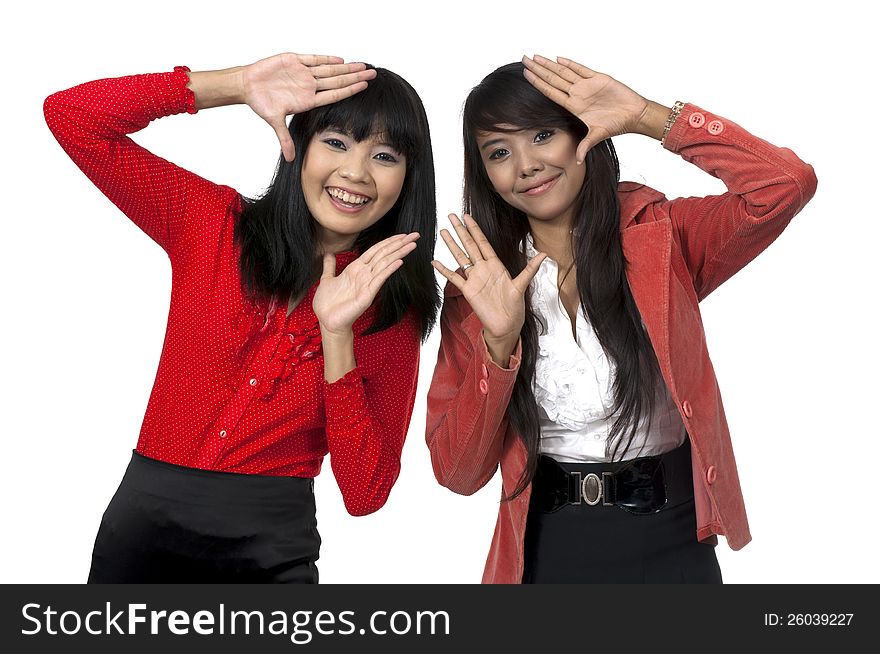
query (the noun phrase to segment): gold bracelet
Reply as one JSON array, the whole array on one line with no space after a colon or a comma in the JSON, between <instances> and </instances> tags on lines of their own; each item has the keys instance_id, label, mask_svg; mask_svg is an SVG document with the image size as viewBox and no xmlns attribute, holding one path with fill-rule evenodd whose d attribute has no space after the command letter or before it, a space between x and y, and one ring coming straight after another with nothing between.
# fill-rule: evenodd
<instances>
[{"instance_id":1,"label":"gold bracelet","mask_svg":"<svg viewBox=\"0 0 880 654\"><path fill-rule=\"evenodd\" d=\"M681 101L676 101L673 106L671 111L666 121L660 142L662 147L671 127L679 115L685 103Z\"/></svg>"}]
</instances>

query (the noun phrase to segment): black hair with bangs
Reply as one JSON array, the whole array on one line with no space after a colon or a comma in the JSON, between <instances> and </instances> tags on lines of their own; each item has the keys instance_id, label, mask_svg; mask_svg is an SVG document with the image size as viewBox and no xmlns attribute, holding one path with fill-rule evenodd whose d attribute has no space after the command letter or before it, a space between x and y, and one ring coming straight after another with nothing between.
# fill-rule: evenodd
<instances>
[{"instance_id":1,"label":"black hair with bangs","mask_svg":"<svg viewBox=\"0 0 880 654\"><path fill-rule=\"evenodd\" d=\"M609 439L612 444L611 460L621 460L631 447L638 425L645 423L649 430L658 384L662 382L656 356L629 287L620 231L619 162L610 138L592 146L583 164L586 168L585 181L576 198L570 245L580 303L610 361L614 363L613 405L606 408L611 425ZM463 113L464 163L464 209L479 225L512 278L517 276L528 264L523 244L530 227L526 214L506 203L493 187L484 166L477 142L478 132L555 128L567 131L577 144L587 133L587 127L580 119L542 94L524 78L522 62L505 65L488 75L467 97ZM516 488L505 499L509 500L523 492L535 474L540 448L539 414L532 386L538 353L538 317L531 306L530 288L525 297L526 318L521 332L522 354L520 368L507 409L507 417L528 450L527 464Z\"/></svg>"},{"instance_id":2,"label":"black hair with bangs","mask_svg":"<svg viewBox=\"0 0 880 654\"><path fill-rule=\"evenodd\" d=\"M417 232L421 235L414 250L404 257L402 266L387 279L378 294L379 305L376 320L363 334L375 333L397 323L410 308L420 320L422 342L432 330L440 304L440 292L431 263L436 239L436 207L433 156L426 113L418 94L402 77L384 68L376 68L377 75L364 90L346 99L295 115L290 122L289 132L296 148L295 160L289 163L281 155L272 183L261 197L256 199L243 198L242 212L235 224L234 237L241 250L239 264L243 290L252 296L297 297L307 291L320 277L322 265L318 250L317 225L307 206L301 185L302 161L314 134L330 128L360 141L379 135L391 146L406 157L406 175L398 201L380 220L358 234L354 247L362 253L379 241L396 234Z\"/></svg>"}]
</instances>

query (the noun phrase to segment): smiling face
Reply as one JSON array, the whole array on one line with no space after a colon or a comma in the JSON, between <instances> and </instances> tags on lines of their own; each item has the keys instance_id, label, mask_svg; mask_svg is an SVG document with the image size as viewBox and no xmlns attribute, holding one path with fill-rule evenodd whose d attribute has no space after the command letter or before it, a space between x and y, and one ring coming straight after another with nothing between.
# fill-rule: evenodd
<instances>
[{"instance_id":1,"label":"smiling face","mask_svg":"<svg viewBox=\"0 0 880 654\"><path fill-rule=\"evenodd\" d=\"M318 132L311 138L302 163L301 179L303 192L309 211L319 225L318 236L325 252L337 252L351 249L359 233L377 222L392 208L399 198L406 175L406 158L382 140L381 134L359 141L340 131L329 129Z\"/></svg>"},{"instance_id":2,"label":"smiling face","mask_svg":"<svg viewBox=\"0 0 880 654\"><path fill-rule=\"evenodd\" d=\"M575 200L584 183L586 166L576 164L576 151L577 143L567 131L557 128L520 130L511 132L478 132L477 143L483 164L493 188L506 203L522 211L531 219L546 221L565 220L570 222ZM512 126L500 125L501 130Z\"/></svg>"}]
</instances>

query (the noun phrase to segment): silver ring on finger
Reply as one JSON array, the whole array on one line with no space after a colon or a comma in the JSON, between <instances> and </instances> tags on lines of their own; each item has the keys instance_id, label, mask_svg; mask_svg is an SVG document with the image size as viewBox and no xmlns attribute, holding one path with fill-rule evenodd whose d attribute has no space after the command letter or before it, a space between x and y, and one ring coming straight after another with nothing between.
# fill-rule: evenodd
<instances>
[{"instance_id":1,"label":"silver ring on finger","mask_svg":"<svg viewBox=\"0 0 880 654\"><path fill-rule=\"evenodd\" d=\"M465 271L469 268L474 266L474 264L469 262L469 263L463 265L462 267L463 271Z\"/></svg>"}]
</instances>

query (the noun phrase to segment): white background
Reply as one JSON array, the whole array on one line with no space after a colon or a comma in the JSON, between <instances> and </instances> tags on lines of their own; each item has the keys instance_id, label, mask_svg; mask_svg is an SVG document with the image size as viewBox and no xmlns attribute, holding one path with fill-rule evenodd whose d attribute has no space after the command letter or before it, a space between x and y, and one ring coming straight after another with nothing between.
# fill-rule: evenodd
<instances>
[{"instance_id":1,"label":"white background","mask_svg":"<svg viewBox=\"0 0 880 654\"><path fill-rule=\"evenodd\" d=\"M774 245L702 304L708 344L721 385L754 541L735 553L722 540L717 550L725 582L876 582L878 437L876 316L877 294L877 152L876 33L857 2L836 2L820 12L812 2L488 2L484 3L296 2L187 3L156 0L149 3L17 3L4 10L2 128L3 232L2 397L0 581L7 582L81 582L86 579L95 532L131 456L151 389L163 341L170 290L170 265L164 252L121 214L66 157L44 124L41 107L47 94L91 79L170 70L177 64L205 71L247 63L283 51L332 54L393 69L413 83L425 102L432 126L440 216L459 209L461 180L460 109L468 90L490 71L525 54L565 55L613 76L648 98L669 106L679 98L719 114L777 145L789 147L818 171L819 193ZM458 497L435 482L424 440L425 398L439 343L436 331L422 351L420 386L399 480L385 508L369 517L348 517L327 464L317 481L322 582L478 582L498 511L499 478L472 497ZM134 138L156 153L217 182L255 196L269 183L279 151L273 131L243 105L158 120ZM723 184L642 135L615 138L625 179L642 181L672 197L723 193ZM438 240L439 258L451 266L451 257Z\"/></svg>"}]
</instances>

